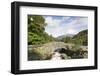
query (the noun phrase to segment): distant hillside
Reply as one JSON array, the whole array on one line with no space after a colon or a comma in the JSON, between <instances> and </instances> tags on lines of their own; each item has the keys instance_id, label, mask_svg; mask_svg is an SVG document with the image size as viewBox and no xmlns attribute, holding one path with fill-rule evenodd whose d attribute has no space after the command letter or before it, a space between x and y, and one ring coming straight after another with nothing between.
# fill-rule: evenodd
<instances>
[{"instance_id":1,"label":"distant hillside","mask_svg":"<svg viewBox=\"0 0 100 76\"><path fill-rule=\"evenodd\" d=\"M88 45L88 30L84 30L80 32L76 35L74 36L73 37L70 41L71 42L76 44L87 45Z\"/></svg>"},{"instance_id":2,"label":"distant hillside","mask_svg":"<svg viewBox=\"0 0 100 76\"><path fill-rule=\"evenodd\" d=\"M77 38L82 37L88 34L88 30L82 30L84 31L80 31L77 35L73 36L73 38Z\"/></svg>"},{"instance_id":3,"label":"distant hillside","mask_svg":"<svg viewBox=\"0 0 100 76\"><path fill-rule=\"evenodd\" d=\"M67 37L72 37L76 34L67 34Z\"/></svg>"},{"instance_id":4,"label":"distant hillside","mask_svg":"<svg viewBox=\"0 0 100 76\"><path fill-rule=\"evenodd\" d=\"M72 37L75 35L73 34L68 34L60 36L59 36L55 39L60 40L62 40L67 37L73 38Z\"/></svg>"},{"instance_id":5,"label":"distant hillside","mask_svg":"<svg viewBox=\"0 0 100 76\"><path fill-rule=\"evenodd\" d=\"M62 41L66 43L72 43L82 45L87 45L88 43L88 30L82 30L84 31L80 31L78 34L74 35L70 34L66 35L64 35L57 37L58 42L59 41Z\"/></svg>"}]
</instances>

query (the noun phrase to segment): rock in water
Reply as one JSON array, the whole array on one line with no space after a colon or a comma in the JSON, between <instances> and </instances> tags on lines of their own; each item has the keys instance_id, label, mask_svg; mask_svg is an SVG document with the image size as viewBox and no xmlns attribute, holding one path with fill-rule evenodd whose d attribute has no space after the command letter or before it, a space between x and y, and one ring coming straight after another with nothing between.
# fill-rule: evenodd
<instances>
[{"instance_id":1,"label":"rock in water","mask_svg":"<svg viewBox=\"0 0 100 76\"><path fill-rule=\"evenodd\" d=\"M57 52L53 53L53 54L51 58L51 60L61 60L62 58L61 59L61 54Z\"/></svg>"}]
</instances>

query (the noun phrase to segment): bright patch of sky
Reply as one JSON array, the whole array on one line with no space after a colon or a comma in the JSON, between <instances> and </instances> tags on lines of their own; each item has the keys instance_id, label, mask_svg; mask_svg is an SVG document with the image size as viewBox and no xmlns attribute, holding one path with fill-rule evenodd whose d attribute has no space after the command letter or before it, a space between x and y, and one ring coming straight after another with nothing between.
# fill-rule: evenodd
<instances>
[{"instance_id":1,"label":"bright patch of sky","mask_svg":"<svg viewBox=\"0 0 100 76\"><path fill-rule=\"evenodd\" d=\"M76 34L83 30L87 29L88 27L88 17L73 16L42 16L45 18L47 25L45 28L45 32L48 33L48 34L54 36L52 37L57 37L63 35L72 34Z\"/></svg>"}]
</instances>

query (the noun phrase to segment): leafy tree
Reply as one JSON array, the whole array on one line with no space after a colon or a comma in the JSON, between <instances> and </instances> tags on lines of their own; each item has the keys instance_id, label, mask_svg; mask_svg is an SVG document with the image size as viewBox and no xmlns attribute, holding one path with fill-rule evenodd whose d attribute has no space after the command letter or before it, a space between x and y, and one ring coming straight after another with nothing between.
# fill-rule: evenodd
<instances>
[{"instance_id":1,"label":"leafy tree","mask_svg":"<svg viewBox=\"0 0 100 76\"><path fill-rule=\"evenodd\" d=\"M53 37L48 35L45 31L45 27L47 24L45 22L45 18L44 20L43 16L35 15L28 15L28 43L29 45L36 44L41 44L52 41L54 38Z\"/></svg>"}]
</instances>

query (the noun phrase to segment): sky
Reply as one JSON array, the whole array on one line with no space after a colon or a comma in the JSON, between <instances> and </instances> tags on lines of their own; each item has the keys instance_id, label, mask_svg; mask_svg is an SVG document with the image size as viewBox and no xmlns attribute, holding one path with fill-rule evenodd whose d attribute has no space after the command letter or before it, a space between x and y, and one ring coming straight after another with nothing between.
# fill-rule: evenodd
<instances>
[{"instance_id":1,"label":"sky","mask_svg":"<svg viewBox=\"0 0 100 76\"><path fill-rule=\"evenodd\" d=\"M45 18L47 25L45 28L45 32L48 33L48 34L54 36L52 37L57 37L63 35L72 34L76 34L83 30L87 29L88 27L88 17L73 16L42 16Z\"/></svg>"}]
</instances>

